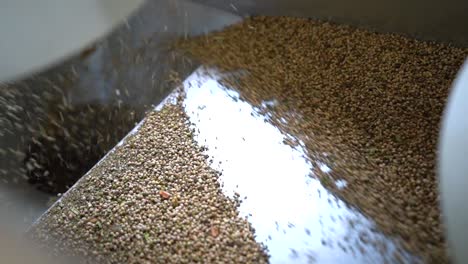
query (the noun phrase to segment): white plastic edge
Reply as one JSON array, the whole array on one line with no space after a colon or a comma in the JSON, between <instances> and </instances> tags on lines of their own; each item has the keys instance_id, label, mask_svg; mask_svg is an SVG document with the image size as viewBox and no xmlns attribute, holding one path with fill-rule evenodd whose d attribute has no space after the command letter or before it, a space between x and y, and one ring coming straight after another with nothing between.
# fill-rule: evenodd
<instances>
[{"instance_id":1,"label":"white plastic edge","mask_svg":"<svg viewBox=\"0 0 468 264\"><path fill-rule=\"evenodd\" d=\"M66 57L78 52L85 47L112 30L117 24L121 22L142 4L144 0L0 0L0 81L10 81L39 71L44 68L59 62Z\"/></svg>"},{"instance_id":2,"label":"white plastic edge","mask_svg":"<svg viewBox=\"0 0 468 264\"><path fill-rule=\"evenodd\" d=\"M459 72L452 88L444 114L442 124L439 143L439 162L438 166L439 174L439 187L441 194L442 208L449 244L451 254L455 263L465 263L468 258L468 59Z\"/></svg>"}]
</instances>

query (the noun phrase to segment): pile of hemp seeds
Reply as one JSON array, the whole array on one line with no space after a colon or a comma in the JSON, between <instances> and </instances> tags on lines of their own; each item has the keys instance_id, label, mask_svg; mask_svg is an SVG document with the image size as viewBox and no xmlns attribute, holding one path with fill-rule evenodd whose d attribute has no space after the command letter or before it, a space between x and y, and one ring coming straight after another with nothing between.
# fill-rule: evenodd
<instances>
[{"instance_id":1,"label":"pile of hemp seeds","mask_svg":"<svg viewBox=\"0 0 468 264\"><path fill-rule=\"evenodd\" d=\"M149 113L137 132L127 137L123 144L111 152L84 177L53 207L39 221L30 231L34 239L44 244L46 249L82 262L97 263L268 263L268 256L265 248L254 240L254 231L246 219L239 217L237 210L241 200L227 198L221 191L218 172L210 168L208 158L194 139L194 131L182 106L182 91L175 104L165 104L161 110Z\"/></svg>"},{"instance_id":2,"label":"pile of hemp seeds","mask_svg":"<svg viewBox=\"0 0 468 264\"><path fill-rule=\"evenodd\" d=\"M382 34L343 25L298 18L260 16L247 19L222 31L179 42L175 46L205 65L226 72L244 71L248 74L234 78L228 77L223 81L226 85L239 91L242 98L259 107L263 101L276 100L279 104L268 107L273 117L270 121L284 132L295 136L305 144L311 162L315 165L325 163L333 169L331 173L314 171L318 178L337 195L372 218L385 233L397 237L405 248L421 256L426 263L449 263L441 219L436 173L436 153L438 134L441 117L451 84L468 53L467 49L431 42L420 41L396 34ZM340 189L333 183L338 180L346 180L346 188Z\"/></svg>"}]
</instances>

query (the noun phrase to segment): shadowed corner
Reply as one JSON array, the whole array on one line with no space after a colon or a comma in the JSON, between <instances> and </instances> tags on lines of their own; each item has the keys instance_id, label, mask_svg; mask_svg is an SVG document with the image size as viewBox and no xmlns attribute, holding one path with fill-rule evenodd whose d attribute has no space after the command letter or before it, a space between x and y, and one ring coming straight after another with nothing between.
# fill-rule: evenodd
<instances>
[{"instance_id":1,"label":"shadowed corner","mask_svg":"<svg viewBox=\"0 0 468 264\"><path fill-rule=\"evenodd\" d=\"M0 224L0 263L21 264L26 263L47 264L70 263L79 263L79 259L75 258L60 256L52 252L48 252L43 245L36 244L30 237L28 237L21 233L15 231L15 229L11 227L16 225L13 218L3 217L4 216L8 216L9 213L1 209L0 214L2 217Z\"/></svg>"}]
</instances>

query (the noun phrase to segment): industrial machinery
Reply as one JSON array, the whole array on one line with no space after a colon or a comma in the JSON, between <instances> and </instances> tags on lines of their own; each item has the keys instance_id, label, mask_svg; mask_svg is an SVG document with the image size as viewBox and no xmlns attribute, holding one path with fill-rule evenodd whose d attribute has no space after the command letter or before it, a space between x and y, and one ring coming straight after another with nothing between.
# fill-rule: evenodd
<instances>
[{"instance_id":1,"label":"industrial machinery","mask_svg":"<svg viewBox=\"0 0 468 264\"><path fill-rule=\"evenodd\" d=\"M77 105L97 104L107 106L124 104L132 113L133 117L111 143L99 151L109 151L144 115L145 111L158 104L169 94L171 87L164 81L174 69L188 77L197 67L175 56L163 47L176 38L195 36L218 30L242 20L245 15L273 15L306 17L342 23L382 32L394 32L425 40L434 40L468 48L468 28L465 23L468 4L454 0L445 1L431 0L394 1L288 0L240 0L236 1L218 0L163 0L131 1L123 0L41 1L23 0L18 1L0 1L0 89L0 93L8 91L18 107L22 109L15 118L26 127L46 124L48 113L55 111L53 105L65 98L68 104ZM468 105L464 102L468 95L468 65L464 65L458 76L449 98L440 134L439 155L439 174L442 205L450 247L458 264L468 258L466 243L468 233L464 227L468 221L465 191L467 183L468 120L465 115L468 111ZM21 177L15 182L3 181L0 185L0 208L1 224L7 228L21 230L27 227L47 209L46 202L51 197L32 188ZM11 133L2 133L0 140L0 149L14 151L26 148L32 133L27 129L4 127ZM4 155L0 161L0 169L7 175L25 172L17 169L23 165ZM94 165L103 155L97 155L85 168ZM127 92L125 98L119 95Z\"/></svg>"}]
</instances>

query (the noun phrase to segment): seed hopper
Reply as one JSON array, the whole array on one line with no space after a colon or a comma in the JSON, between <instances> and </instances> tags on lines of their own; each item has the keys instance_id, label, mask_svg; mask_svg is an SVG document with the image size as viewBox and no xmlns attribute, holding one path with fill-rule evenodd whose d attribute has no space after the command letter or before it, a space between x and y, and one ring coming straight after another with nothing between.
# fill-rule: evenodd
<instances>
[{"instance_id":1,"label":"seed hopper","mask_svg":"<svg viewBox=\"0 0 468 264\"><path fill-rule=\"evenodd\" d=\"M33 49L12 68L2 62L1 66L4 82L0 84L0 212L3 228L17 232L33 230L49 219L50 211L56 210L71 192L82 187L98 166L107 160L110 154L140 132L147 114L171 104L183 93L183 107L196 133L195 140L206 148L204 153L211 159L213 169L223 172L219 179L223 193L228 197L243 200L238 209L239 216L246 219L255 230L256 240L267 248L271 263L425 263L424 257L408 249L398 236L382 230L369 215L354 204L343 201L335 191L347 188L348 181L339 179L325 180L314 176L314 172L331 173L333 165L322 162L311 162L304 144L271 124L268 110L280 104L274 97L255 103L244 100L240 93L230 89L223 78L226 74L242 76L246 73L241 70L229 73L218 71L178 50L173 43L215 32L246 20L251 16L281 16L305 18L346 25L377 33L394 33L424 41L431 41L460 48L468 48L468 29L464 21L468 4L457 1L403 1L267 0L150 0L120 9L124 2L115 3L109 16L116 18L89 34L83 21L83 33L77 29L76 41L63 41L63 46L50 53L39 36L37 45L44 49L43 56L33 57ZM464 225L468 220L463 196L465 183L462 179L466 171L467 122L465 116L466 71L461 70L450 94L442 125L439 144L438 171L443 210L450 251L454 260L460 263L466 258ZM212 228L207 232L216 238L222 230ZM170 191L161 190L161 199L170 199ZM12 53L2 61L15 59L18 54ZM97 12L96 17L105 16L105 12ZM25 44L17 50L29 48ZM55 31L57 42L61 38ZM145 234L141 239L149 241Z\"/></svg>"}]
</instances>

